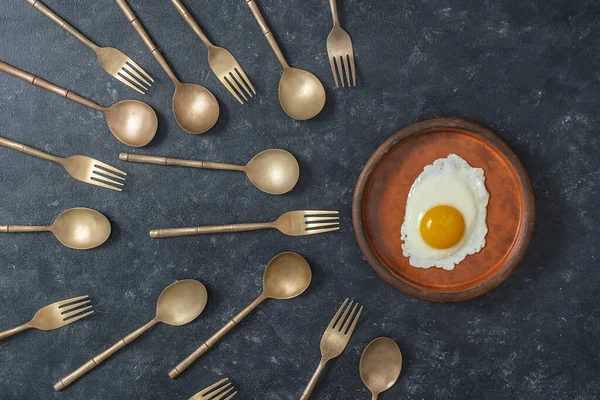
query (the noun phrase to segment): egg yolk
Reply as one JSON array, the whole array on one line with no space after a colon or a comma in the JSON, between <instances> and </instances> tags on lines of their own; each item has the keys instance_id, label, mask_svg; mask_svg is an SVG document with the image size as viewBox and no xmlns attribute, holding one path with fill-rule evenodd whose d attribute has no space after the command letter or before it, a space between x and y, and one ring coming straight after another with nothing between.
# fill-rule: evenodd
<instances>
[{"instance_id":1,"label":"egg yolk","mask_svg":"<svg viewBox=\"0 0 600 400\"><path fill-rule=\"evenodd\" d=\"M447 249L453 247L460 241L464 234L465 230L465 223L464 218L460 211L451 206L445 205L441 205L432 208L425 213L421 221L420 228L421 235L426 244L437 249Z\"/></svg>"}]
</instances>

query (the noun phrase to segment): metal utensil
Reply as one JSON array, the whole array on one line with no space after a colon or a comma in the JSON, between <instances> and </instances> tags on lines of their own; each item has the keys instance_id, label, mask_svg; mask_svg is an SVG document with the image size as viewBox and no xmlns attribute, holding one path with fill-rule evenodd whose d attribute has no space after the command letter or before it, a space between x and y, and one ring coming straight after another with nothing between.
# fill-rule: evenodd
<instances>
[{"instance_id":1,"label":"metal utensil","mask_svg":"<svg viewBox=\"0 0 600 400\"><path fill-rule=\"evenodd\" d=\"M178 124L187 132L193 134L198 134L203 133L212 128L217 121L219 116L219 105L215 97L209 90L202 86L193 84L184 84L180 82L138 19L125 0L117 0L118 4L128 20L133 26L144 42L146 46L160 65L165 71L175 86L175 92L173 98L173 111Z\"/></svg>"},{"instance_id":2,"label":"metal utensil","mask_svg":"<svg viewBox=\"0 0 600 400\"><path fill-rule=\"evenodd\" d=\"M333 27L328 37L327 41L328 57L337 88L340 82L344 88L346 82L348 87L356 85L356 75L354 55L352 42L349 35L340 25L338 15L336 0L329 0L331 8L333 20ZM344 82L344 73L346 78ZM339 83L338 81L339 74Z\"/></svg>"},{"instance_id":3,"label":"metal utensil","mask_svg":"<svg viewBox=\"0 0 600 400\"><path fill-rule=\"evenodd\" d=\"M231 391L235 390L228 378L226 378L212 385L193 396L188 400L229 400L233 398L237 393L237 391L231 393Z\"/></svg>"},{"instance_id":4,"label":"metal utensil","mask_svg":"<svg viewBox=\"0 0 600 400\"><path fill-rule=\"evenodd\" d=\"M139 93L144 94L149 88L153 80L149 74L130 58L117 49L108 47L100 47L87 38L48 8L39 0L25 0L32 5L32 6L94 51L102 68L109 74L121 82Z\"/></svg>"},{"instance_id":5,"label":"metal utensil","mask_svg":"<svg viewBox=\"0 0 600 400\"><path fill-rule=\"evenodd\" d=\"M317 234L339 230L339 217L327 216L340 214L336 211L324 211L304 210L302 211L294 211L288 212L282 215L276 220L272 222L260 223L251 223L196 227L182 228L154 229L150 231L150 238L161 238L219 233L228 233L266 229L276 229L289 236L300 236Z\"/></svg>"},{"instance_id":6,"label":"metal utensil","mask_svg":"<svg viewBox=\"0 0 600 400\"><path fill-rule=\"evenodd\" d=\"M54 387L56 391L62 390L93 369L126 345L130 343L156 324L160 322L173 326L179 326L187 324L195 319L201 314L205 307L207 302L208 296L205 286L201 283L195 280L182 280L174 283L164 289L159 298L157 304L155 317L150 321L130 334L121 339L115 344L103 352L94 357L79 368L56 383Z\"/></svg>"},{"instance_id":7,"label":"metal utensil","mask_svg":"<svg viewBox=\"0 0 600 400\"><path fill-rule=\"evenodd\" d=\"M270 149L262 152L253 157L246 166L203 161L180 159L124 153L119 153L119 159L123 161L154 164L170 166L178 166L207 169L238 171L245 172L252 183L261 190L267 193L277 195L286 193L292 190L298 181L299 175L299 166L297 161L293 155L285 150L275 149Z\"/></svg>"},{"instance_id":8,"label":"metal utensil","mask_svg":"<svg viewBox=\"0 0 600 400\"><path fill-rule=\"evenodd\" d=\"M37 311L33 318L27 323L6 331L0 332L0 340L5 339L15 334L28 329L35 329L47 331L60 328L93 314L91 303L88 296L81 296L57 302L44 307Z\"/></svg>"},{"instance_id":9,"label":"metal utensil","mask_svg":"<svg viewBox=\"0 0 600 400\"><path fill-rule=\"evenodd\" d=\"M230 52L224 48L213 45L206 35L203 32L192 16L181 2L180 0L171 0L172 3L187 23L202 41L208 50L208 59L209 65L214 73L220 81L241 104L248 100L246 93L250 98L256 93L255 89L240 65Z\"/></svg>"},{"instance_id":10,"label":"metal utensil","mask_svg":"<svg viewBox=\"0 0 600 400\"><path fill-rule=\"evenodd\" d=\"M396 342L388 338L382 337L374 340L366 347L361 357L360 364L360 375L363 382L372 393L372 400L376 400L381 393L389 389L395 384L399 377L402 365L402 354Z\"/></svg>"},{"instance_id":11,"label":"metal utensil","mask_svg":"<svg viewBox=\"0 0 600 400\"><path fill-rule=\"evenodd\" d=\"M78 180L86 183L118 191L122 191L122 187L124 184L126 173L109 165L86 156L72 156L68 158L57 157L5 138L0 137L0 145L9 148L22 152L26 154L54 162L63 166L69 174L69 175ZM117 181L110 178L119 179Z\"/></svg>"},{"instance_id":12,"label":"metal utensil","mask_svg":"<svg viewBox=\"0 0 600 400\"><path fill-rule=\"evenodd\" d=\"M280 103L285 112L291 117L298 120L307 120L316 116L324 108L326 97L325 91L323 86L316 76L304 70L290 67L284 57L269 27L254 0L245 0L252 12L279 61L283 67L284 71L279 84L279 95Z\"/></svg>"},{"instance_id":13,"label":"metal utensil","mask_svg":"<svg viewBox=\"0 0 600 400\"><path fill-rule=\"evenodd\" d=\"M57 239L65 246L73 249L82 250L92 249L101 245L107 240L111 232L111 225L107 218L102 214L97 211L87 208L73 208L63 212L59 215L51 226L8 225L0 225L0 233L52 232Z\"/></svg>"},{"instance_id":14,"label":"metal utensil","mask_svg":"<svg viewBox=\"0 0 600 400\"><path fill-rule=\"evenodd\" d=\"M157 117L153 109L145 103L134 100L129 100L121 101L107 108L101 106L76 94L19 69L1 61L0 62L0 70L34 85L93 109L102 112L105 116L108 127L115 137L123 143L133 147L141 147L149 143L154 137L157 130L158 122Z\"/></svg>"},{"instance_id":15,"label":"metal utensil","mask_svg":"<svg viewBox=\"0 0 600 400\"><path fill-rule=\"evenodd\" d=\"M358 308L358 304L346 299L331 321L322 338L320 344L322 358L315 372L310 380L301 397L301 400L308 399L316 386L318 380L326 365L330 360L339 356L345 349L356 327L358 321L364 307Z\"/></svg>"},{"instance_id":16,"label":"metal utensil","mask_svg":"<svg viewBox=\"0 0 600 400\"><path fill-rule=\"evenodd\" d=\"M312 274L310 266L305 259L296 253L286 252L278 255L270 261L264 273L263 282L263 291L260 296L205 342L184 360L168 373L172 380L178 376L201 356L218 342L224 335L230 331L237 325L259 305L267 299L274 299L285 300L295 298L304 292L308 287L312 279Z\"/></svg>"}]
</instances>

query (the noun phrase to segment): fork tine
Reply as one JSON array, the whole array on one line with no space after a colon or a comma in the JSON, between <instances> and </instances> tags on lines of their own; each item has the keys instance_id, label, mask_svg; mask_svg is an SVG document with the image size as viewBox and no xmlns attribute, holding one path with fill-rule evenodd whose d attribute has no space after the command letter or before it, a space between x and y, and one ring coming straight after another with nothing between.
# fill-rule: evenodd
<instances>
[{"instance_id":1,"label":"fork tine","mask_svg":"<svg viewBox=\"0 0 600 400\"><path fill-rule=\"evenodd\" d=\"M94 170L93 172L92 170L92 174L96 175L96 176L92 178L95 180L97 179L104 183L109 183L114 185L123 186L124 186L124 183L116 181L107 177L102 176L98 174L98 170ZM118 178L121 179L123 178Z\"/></svg>"},{"instance_id":2,"label":"fork tine","mask_svg":"<svg viewBox=\"0 0 600 400\"><path fill-rule=\"evenodd\" d=\"M152 84L145 79L142 75L138 73L135 69L128 65L124 65L121 70L123 72L127 74L125 75L131 75L127 77L131 78L131 76L137 79L132 79L132 80L136 81L136 80L143 85L140 86L146 86L145 89L148 90L148 89Z\"/></svg>"},{"instance_id":3,"label":"fork tine","mask_svg":"<svg viewBox=\"0 0 600 400\"><path fill-rule=\"evenodd\" d=\"M67 313L62 315L64 321L72 317L75 317L84 312L86 312L91 309L92 309L93 306L90 305L90 306L79 309L73 310Z\"/></svg>"},{"instance_id":4,"label":"fork tine","mask_svg":"<svg viewBox=\"0 0 600 400\"><path fill-rule=\"evenodd\" d=\"M313 228L317 228L330 227L339 226L339 222L330 222L326 223L308 223L307 222L305 230L310 230Z\"/></svg>"},{"instance_id":5,"label":"fork tine","mask_svg":"<svg viewBox=\"0 0 600 400\"><path fill-rule=\"evenodd\" d=\"M245 82L247 86L248 87L249 87L254 95L256 94L256 93L255 89L250 80L243 69L241 67L237 68L237 66L235 69L236 71L242 78ZM252 95L249 91L248 93L251 97Z\"/></svg>"},{"instance_id":6,"label":"fork tine","mask_svg":"<svg viewBox=\"0 0 600 400\"><path fill-rule=\"evenodd\" d=\"M348 315L349 310L351 309L354 303L354 300L351 300L345 309L342 315L339 319L334 328L335 330L340 331Z\"/></svg>"},{"instance_id":7,"label":"fork tine","mask_svg":"<svg viewBox=\"0 0 600 400\"><path fill-rule=\"evenodd\" d=\"M349 56L351 69L352 77L352 85L353 87L356 86L356 75L355 62L353 50L351 47Z\"/></svg>"},{"instance_id":8,"label":"fork tine","mask_svg":"<svg viewBox=\"0 0 600 400\"><path fill-rule=\"evenodd\" d=\"M334 220L339 220L339 217L305 217L305 222L321 221Z\"/></svg>"},{"instance_id":9,"label":"fork tine","mask_svg":"<svg viewBox=\"0 0 600 400\"><path fill-rule=\"evenodd\" d=\"M244 103L240 97L238 95L230 84L228 80L224 77L219 77L219 79L221 82L238 101L240 104L244 104Z\"/></svg>"},{"instance_id":10,"label":"fork tine","mask_svg":"<svg viewBox=\"0 0 600 400\"><path fill-rule=\"evenodd\" d=\"M229 394L234 390L235 390L234 387L230 386L228 390L219 394L218 396L214 397L209 397L210 400L222 400L225 396ZM231 385L231 383L227 384L230 385ZM227 385L226 387L228 387Z\"/></svg>"},{"instance_id":11,"label":"fork tine","mask_svg":"<svg viewBox=\"0 0 600 400\"><path fill-rule=\"evenodd\" d=\"M337 215L340 213L337 211L331 211L313 210L305 210L304 212L304 216L312 216L326 214L330 214Z\"/></svg>"},{"instance_id":12,"label":"fork tine","mask_svg":"<svg viewBox=\"0 0 600 400\"><path fill-rule=\"evenodd\" d=\"M248 98L246 97L246 93L249 97L253 97L246 85L244 81L240 76L235 74L234 72L235 70L229 73L230 77L239 87L238 89L242 95L246 100L247 102Z\"/></svg>"},{"instance_id":13,"label":"fork tine","mask_svg":"<svg viewBox=\"0 0 600 400\"><path fill-rule=\"evenodd\" d=\"M136 69L148 80L152 82L154 82L154 79L143 69L135 62L131 59L128 59L127 63L134 67Z\"/></svg>"},{"instance_id":14,"label":"fork tine","mask_svg":"<svg viewBox=\"0 0 600 400\"><path fill-rule=\"evenodd\" d=\"M352 323L349 330L348 331L347 335L350 336L352 335L356 327L358 321L363 310L363 306L361 306Z\"/></svg>"},{"instance_id":15,"label":"fork tine","mask_svg":"<svg viewBox=\"0 0 600 400\"><path fill-rule=\"evenodd\" d=\"M331 321L328 327L328 329L333 329L335 325L335 323L338 319L345 307L349 300L348 298L347 298L340 307Z\"/></svg>"},{"instance_id":16,"label":"fork tine","mask_svg":"<svg viewBox=\"0 0 600 400\"><path fill-rule=\"evenodd\" d=\"M95 160L94 165L113 172L119 174L127 176L127 173L109 165L100 161L96 160Z\"/></svg>"},{"instance_id":17,"label":"fork tine","mask_svg":"<svg viewBox=\"0 0 600 400\"><path fill-rule=\"evenodd\" d=\"M96 168L92 170L94 174L101 174L117 179L124 181L125 181L125 177L123 177L119 175L113 173L99 168Z\"/></svg>"},{"instance_id":18,"label":"fork tine","mask_svg":"<svg viewBox=\"0 0 600 400\"><path fill-rule=\"evenodd\" d=\"M225 399L223 400L229 400L233 398L237 393L237 391L233 393L231 395Z\"/></svg>"},{"instance_id":19,"label":"fork tine","mask_svg":"<svg viewBox=\"0 0 600 400\"><path fill-rule=\"evenodd\" d=\"M333 57L329 57L329 59L332 71L335 81L336 87L340 87L339 86L337 75L335 62L335 58Z\"/></svg>"},{"instance_id":20,"label":"fork tine","mask_svg":"<svg viewBox=\"0 0 600 400\"><path fill-rule=\"evenodd\" d=\"M67 312L76 308L79 308L83 306L91 303L91 300L87 300L82 302L73 304L62 308L59 307L61 314L63 314Z\"/></svg>"},{"instance_id":21,"label":"fork tine","mask_svg":"<svg viewBox=\"0 0 600 400\"><path fill-rule=\"evenodd\" d=\"M355 303L353 308L345 322L341 330L341 333L346 334L348 328L353 320L357 307L359 306L358 303Z\"/></svg>"},{"instance_id":22,"label":"fork tine","mask_svg":"<svg viewBox=\"0 0 600 400\"><path fill-rule=\"evenodd\" d=\"M122 191L122 188L120 188L106 184L98 180L94 177L95 178L90 178L90 179L87 183L98 186L106 188L117 191Z\"/></svg>"},{"instance_id":23,"label":"fork tine","mask_svg":"<svg viewBox=\"0 0 600 400\"><path fill-rule=\"evenodd\" d=\"M127 80L119 73L115 74L117 75L113 75L114 77L126 85L138 92L142 94L145 94L145 92L144 92Z\"/></svg>"},{"instance_id":24,"label":"fork tine","mask_svg":"<svg viewBox=\"0 0 600 400\"><path fill-rule=\"evenodd\" d=\"M228 381L229 379L230 378L225 378L220 381L206 388L200 392L198 392L202 395L204 395L221 385L223 383Z\"/></svg>"},{"instance_id":25,"label":"fork tine","mask_svg":"<svg viewBox=\"0 0 600 400\"><path fill-rule=\"evenodd\" d=\"M93 314L94 312L95 311L90 311L88 312L80 315L68 320L63 320L63 323L66 325L70 324L88 316Z\"/></svg>"},{"instance_id":26,"label":"fork tine","mask_svg":"<svg viewBox=\"0 0 600 400\"><path fill-rule=\"evenodd\" d=\"M336 228L324 228L306 231L305 230L305 235L311 235L325 233L339 230L340 228L338 227L334 227Z\"/></svg>"},{"instance_id":27,"label":"fork tine","mask_svg":"<svg viewBox=\"0 0 600 400\"><path fill-rule=\"evenodd\" d=\"M55 303L58 307L62 307L69 304L77 302L81 302L80 301L85 299L89 299L89 297L88 295L84 295L84 296L75 297L70 299L68 299Z\"/></svg>"},{"instance_id":28,"label":"fork tine","mask_svg":"<svg viewBox=\"0 0 600 400\"><path fill-rule=\"evenodd\" d=\"M245 94L240 88L237 81L234 78L233 74L230 71L230 73L226 78L232 85L237 91L244 99L246 102L248 99Z\"/></svg>"},{"instance_id":29,"label":"fork tine","mask_svg":"<svg viewBox=\"0 0 600 400\"><path fill-rule=\"evenodd\" d=\"M347 86L350 87L351 85L350 77L349 60L349 56L347 55L343 56L342 57L344 64L344 68L347 82Z\"/></svg>"}]
</instances>

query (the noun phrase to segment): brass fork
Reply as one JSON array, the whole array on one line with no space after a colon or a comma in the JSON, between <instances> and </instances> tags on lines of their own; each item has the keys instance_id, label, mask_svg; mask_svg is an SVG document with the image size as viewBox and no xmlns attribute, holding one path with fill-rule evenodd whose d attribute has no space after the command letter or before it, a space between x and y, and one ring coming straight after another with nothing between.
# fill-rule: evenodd
<instances>
[{"instance_id":1,"label":"brass fork","mask_svg":"<svg viewBox=\"0 0 600 400\"><path fill-rule=\"evenodd\" d=\"M354 331L363 309L363 307L358 308L358 304L346 299L331 321L322 338L320 344L322 358L316 370L304 391L300 400L308 399L316 386L318 380L326 365L330 360L339 356L345 349Z\"/></svg>"},{"instance_id":2,"label":"brass fork","mask_svg":"<svg viewBox=\"0 0 600 400\"><path fill-rule=\"evenodd\" d=\"M208 50L208 59L209 65L214 73L220 81L241 104L248 100L247 96L252 97L256 92L252 84L243 69L230 52L224 48L213 45L211 42L185 7L180 0L170 0L180 14L191 28L198 36L202 41Z\"/></svg>"},{"instance_id":3,"label":"brass fork","mask_svg":"<svg viewBox=\"0 0 600 400\"><path fill-rule=\"evenodd\" d=\"M273 222L259 223L231 224L227 225L195 227L185 228L155 229L150 231L150 237L155 238L160 238L218 233L227 233L267 229L276 229L289 236L300 236L317 234L339 230L339 216L326 216L329 215L338 215L338 211L326 211L305 210L301 211L293 211L285 213Z\"/></svg>"},{"instance_id":4,"label":"brass fork","mask_svg":"<svg viewBox=\"0 0 600 400\"><path fill-rule=\"evenodd\" d=\"M340 25L338 15L336 0L330 0L330 4L333 18L333 28L328 36L327 43L328 55L332 71L335 81L337 87L339 87L338 78L339 73L339 80L344 88L345 85L344 78L344 72L346 77L346 82L348 87L356 85L356 74L353 47L351 39L349 35Z\"/></svg>"},{"instance_id":5,"label":"brass fork","mask_svg":"<svg viewBox=\"0 0 600 400\"><path fill-rule=\"evenodd\" d=\"M90 184L106 188L117 191L121 191L124 184L126 173L109 165L86 156L72 156L68 158L57 157L8 139L0 137L0 146L10 148L24 153L33 156L54 162L63 166L70 176L80 181Z\"/></svg>"},{"instance_id":6,"label":"brass fork","mask_svg":"<svg viewBox=\"0 0 600 400\"><path fill-rule=\"evenodd\" d=\"M212 385L193 396L188 400L229 400L233 398L237 393L237 391L230 393L235 390L228 378L226 378Z\"/></svg>"},{"instance_id":7,"label":"brass fork","mask_svg":"<svg viewBox=\"0 0 600 400\"><path fill-rule=\"evenodd\" d=\"M149 74L130 58L117 49L108 47L100 47L87 38L48 8L40 0L25 0L29 3L36 9L56 23L62 28L93 50L96 54L101 67L112 76L121 82L139 93L144 94L149 88L154 81Z\"/></svg>"},{"instance_id":8,"label":"brass fork","mask_svg":"<svg viewBox=\"0 0 600 400\"><path fill-rule=\"evenodd\" d=\"M91 303L88 296L82 296L60 301L46 306L39 310L29 322L15 328L0 332L0 341L22 331L29 329L35 329L47 331L57 329L72 323L93 314Z\"/></svg>"}]
</instances>

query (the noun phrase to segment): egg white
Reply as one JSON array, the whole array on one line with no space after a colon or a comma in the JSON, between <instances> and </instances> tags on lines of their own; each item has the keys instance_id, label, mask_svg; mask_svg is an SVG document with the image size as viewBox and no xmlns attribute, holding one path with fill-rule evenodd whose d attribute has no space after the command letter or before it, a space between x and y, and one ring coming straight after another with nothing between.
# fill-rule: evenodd
<instances>
[{"instance_id":1,"label":"egg white","mask_svg":"<svg viewBox=\"0 0 600 400\"><path fill-rule=\"evenodd\" d=\"M486 223L487 207L489 200L489 194L485 187L485 177L483 169L471 167L464 159L455 154L450 154L447 158L437 159L432 164L427 165L412 185L408 196L404 221L401 228L401 232L403 255L408 258L411 265L418 268L429 268L434 267L451 270L468 256L479 252L486 245L485 237L488 231ZM454 246L448 249L436 249L425 243L420 232L420 225L424 214L432 208L439 205L447 205L456 208L463 216L465 223L465 232L461 240Z\"/></svg>"}]
</instances>

